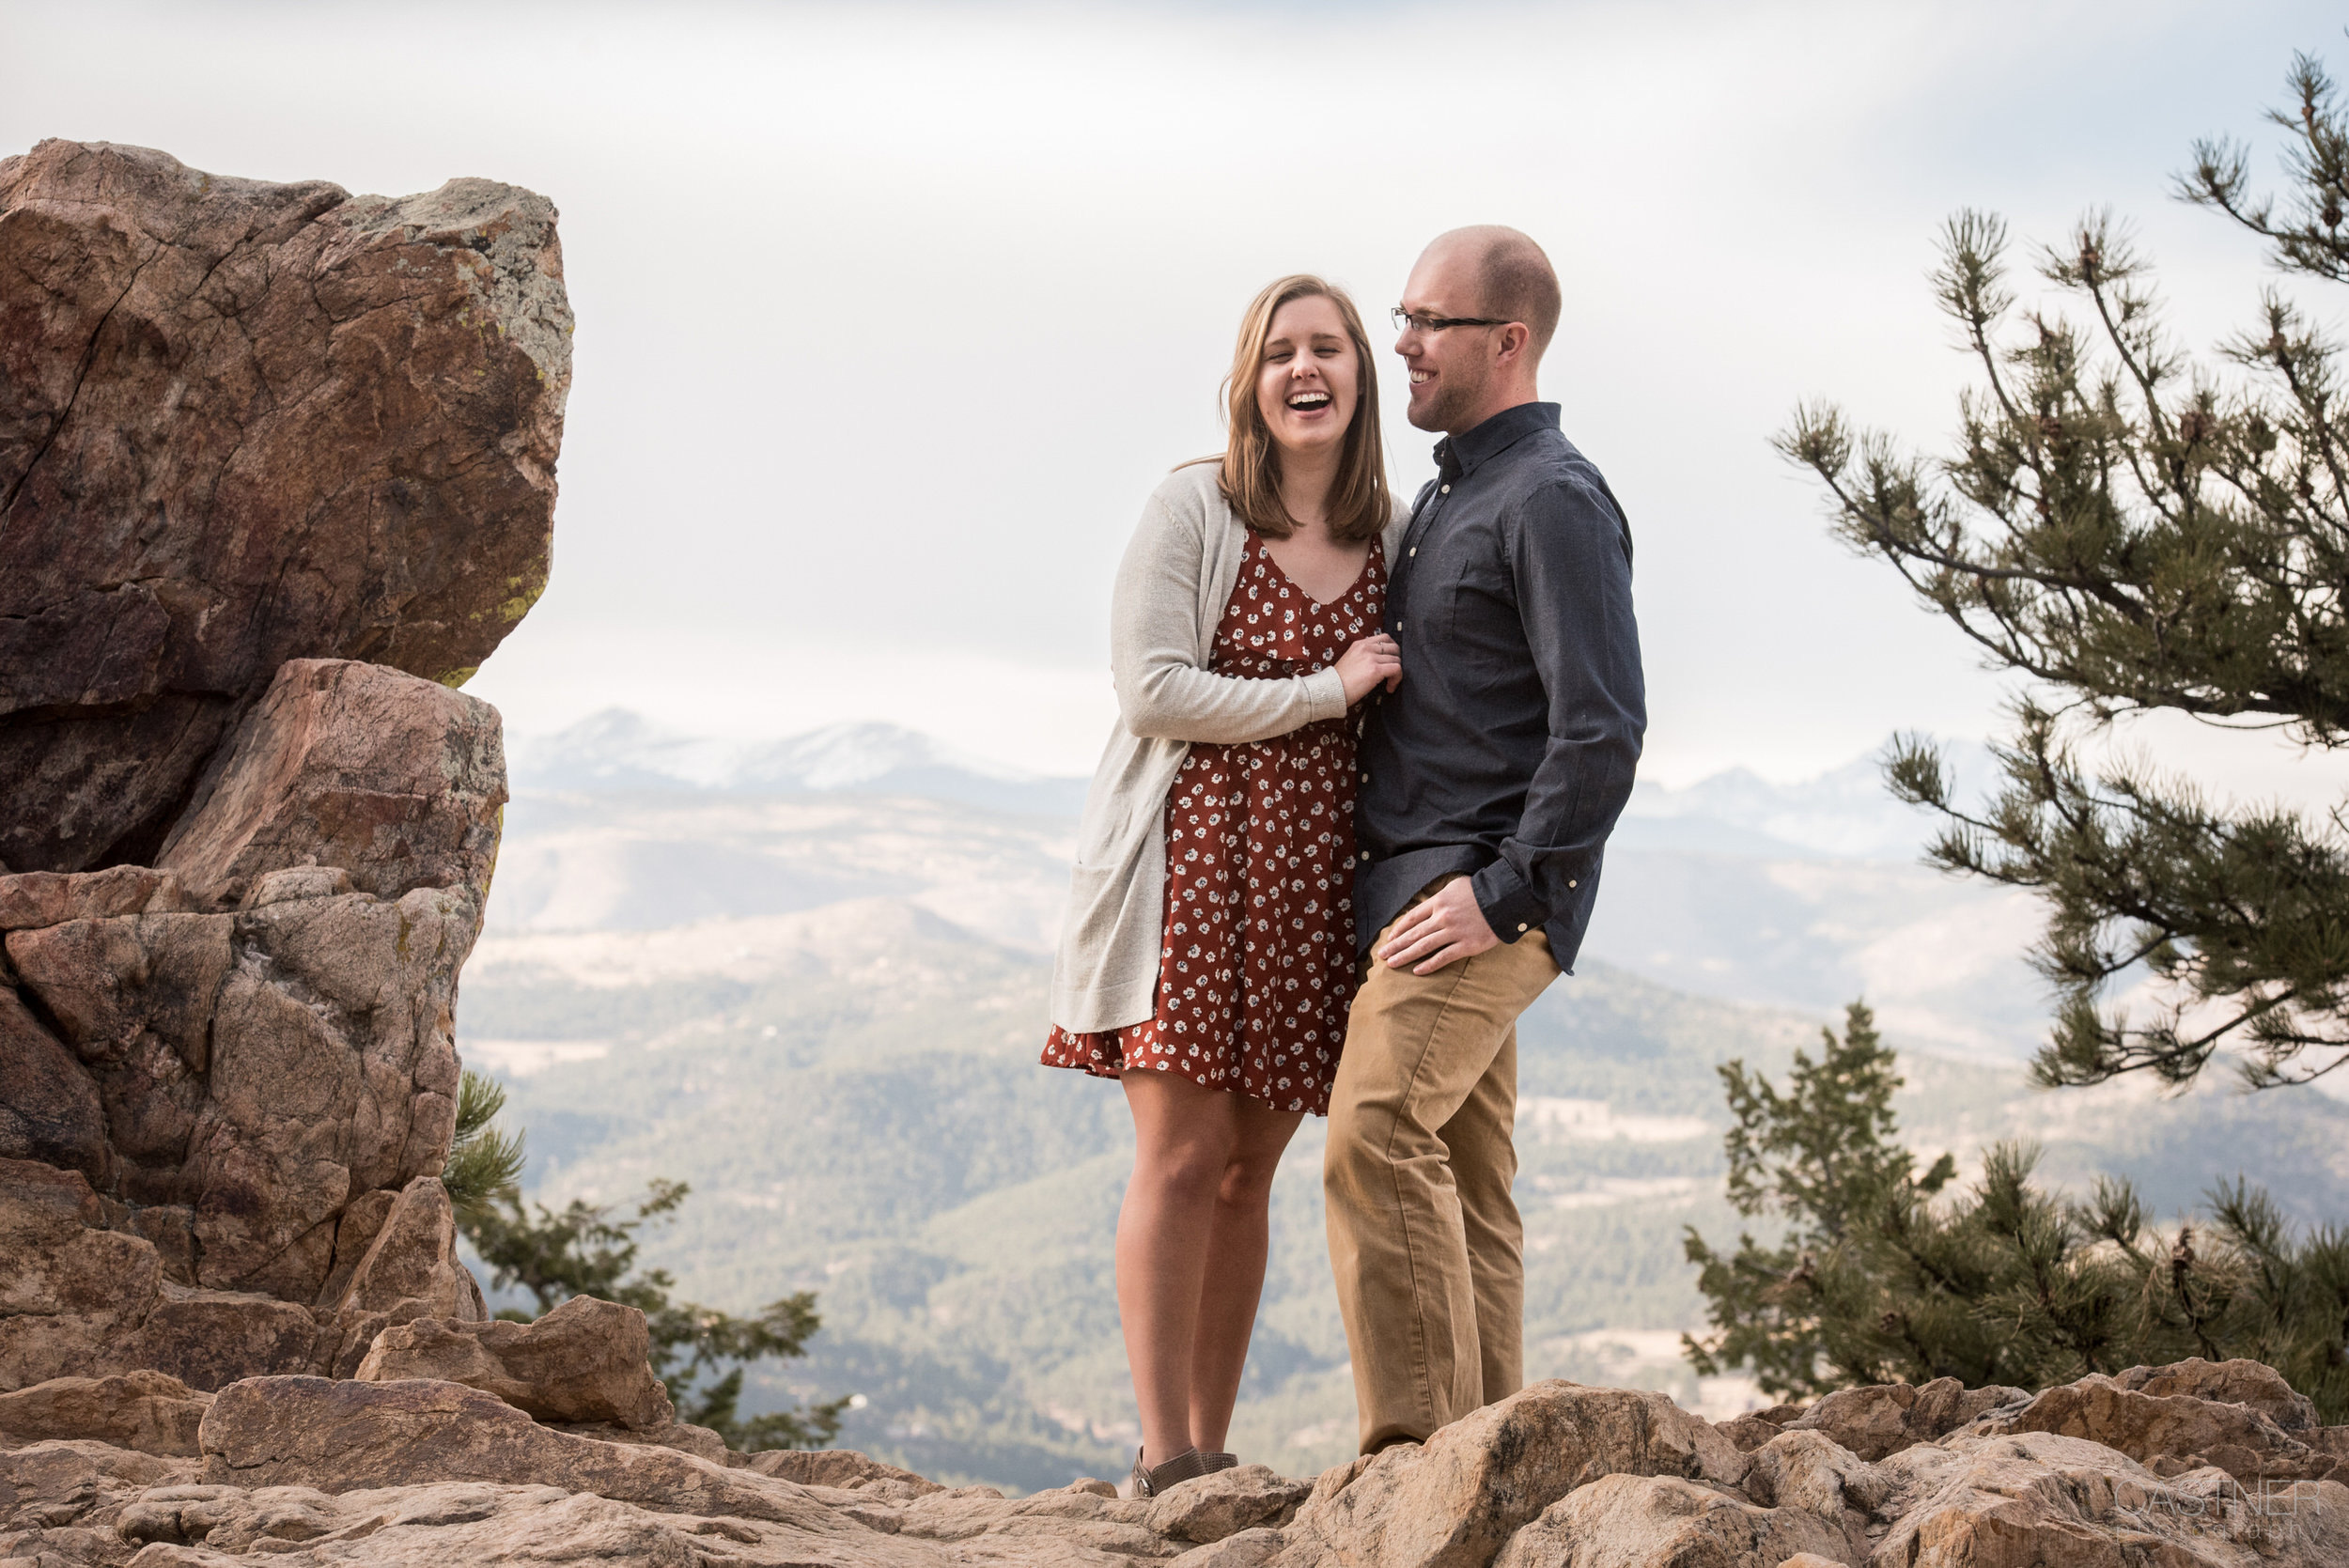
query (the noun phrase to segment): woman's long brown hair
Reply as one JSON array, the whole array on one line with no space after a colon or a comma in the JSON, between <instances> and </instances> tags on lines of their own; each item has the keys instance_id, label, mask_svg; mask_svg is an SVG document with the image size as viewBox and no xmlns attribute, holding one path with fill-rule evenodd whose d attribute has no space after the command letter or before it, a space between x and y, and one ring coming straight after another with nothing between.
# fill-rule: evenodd
<instances>
[{"instance_id":1,"label":"woman's long brown hair","mask_svg":"<svg viewBox=\"0 0 2349 1568\"><path fill-rule=\"evenodd\" d=\"M1293 274L1276 280L1258 293L1243 316L1231 369L1224 384L1229 439L1221 461L1220 489L1236 514L1259 535L1286 538L1298 525L1282 502L1279 488L1279 452L1256 400L1256 381L1273 318L1281 306L1294 300L1319 296L1330 299L1338 309L1358 358L1358 400L1345 438L1339 471L1329 503L1329 528L1333 537L1354 541L1377 536L1391 521L1392 503L1384 466L1373 351L1358 310L1345 291L1312 274Z\"/></svg>"}]
</instances>

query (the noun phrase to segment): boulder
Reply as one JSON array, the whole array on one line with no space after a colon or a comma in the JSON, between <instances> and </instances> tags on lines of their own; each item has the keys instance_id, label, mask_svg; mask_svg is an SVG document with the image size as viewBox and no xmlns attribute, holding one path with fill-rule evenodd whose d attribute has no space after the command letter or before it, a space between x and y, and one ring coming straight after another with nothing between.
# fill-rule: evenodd
<instances>
[{"instance_id":1,"label":"boulder","mask_svg":"<svg viewBox=\"0 0 2349 1568\"><path fill-rule=\"evenodd\" d=\"M1873 1561L1891 1563L2159 1563L2168 1568L2248 1568L2250 1563L2318 1566L2349 1561L2349 1490L2330 1482L2299 1483L2290 1491L2247 1496L2224 1474L2212 1468L2167 1481L2108 1447L2075 1437L2034 1432L2000 1437L1954 1436L1938 1449L1914 1448L1887 1463L1897 1479L1917 1470L1916 1480L1896 1489L1915 1496L1876 1545Z\"/></svg>"},{"instance_id":2,"label":"boulder","mask_svg":"<svg viewBox=\"0 0 2349 1568\"><path fill-rule=\"evenodd\" d=\"M72 921L148 912L175 912L186 908L184 892L170 874L144 867L123 865L98 872L72 874L37 872L0 876L0 932L58 924Z\"/></svg>"},{"instance_id":3,"label":"boulder","mask_svg":"<svg viewBox=\"0 0 2349 1568\"><path fill-rule=\"evenodd\" d=\"M428 1380L374 1383L294 1376L253 1378L232 1385L215 1398L199 1429L207 1483L247 1488L298 1484L329 1493L449 1481L559 1486L666 1512L721 1514L836 1533L848 1528L791 1483L708 1463L661 1446L611 1444L549 1430L494 1396L459 1384Z\"/></svg>"},{"instance_id":4,"label":"boulder","mask_svg":"<svg viewBox=\"0 0 2349 1568\"><path fill-rule=\"evenodd\" d=\"M2029 1400L2028 1390L1995 1385L1968 1389L1955 1378L1944 1377L1922 1385L1890 1384L1840 1389L1824 1396L1797 1417L1781 1424L1784 1431L1817 1431L1866 1460L1877 1461L1916 1443L1933 1441L1991 1411Z\"/></svg>"},{"instance_id":5,"label":"boulder","mask_svg":"<svg viewBox=\"0 0 2349 1568\"><path fill-rule=\"evenodd\" d=\"M1841 1520L1848 1511L1869 1515L1878 1510L1891 1491L1890 1480L1870 1464L1814 1431L1790 1431L1753 1451L1740 1489L1764 1507L1801 1509L1831 1520Z\"/></svg>"},{"instance_id":6,"label":"boulder","mask_svg":"<svg viewBox=\"0 0 2349 1568\"><path fill-rule=\"evenodd\" d=\"M151 149L49 140L0 163L0 862L18 872L75 872L151 862L221 742L289 659L356 659L457 684L496 646L544 586L571 334L552 205L527 191L474 179L398 200L350 194L322 180L286 185L212 177Z\"/></svg>"},{"instance_id":7,"label":"boulder","mask_svg":"<svg viewBox=\"0 0 2349 1568\"><path fill-rule=\"evenodd\" d=\"M303 1307L259 1293L219 1291L187 1287L163 1281L140 1329L108 1364L124 1369L156 1368L200 1390L212 1391L247 1377L303 1372L313 1364L319 1333L315 1320Z\"/></svg>"},{"instance_id":8,"label":"boulder","mask_svg":"<svg viewBox=\"0 0 2349 1568\"><path fill-rule=\"evenodd\" d=\"M1311 1493L1311 1483L1283 1478L1263 1465L1245 1465L1212 1473L1175 1487L1150 1501L1142 1522L1156 1534L1177 1541L1203 1544L1217 1542L1245 1530L1286 1526Z\"/></svg>"},{"instance_id":9,"label":"boulder","mask_svg":"<svg viewBox=\"0 0 2349 1568\"><path fill-rule=\"evenodd\" d=\"M335 1267L318 1302L321 1331L316 1370L335 1376L353 1376L376 1338L393 1327L429 1318L459 1323L481 1323L489 1315L477 1283L455 1256L457 1231L454 1209L438 1177L419 1175L396 1196L382 1195L348 1215L335 1238Z\"/></svg>"},{"instance_id":10,"label":"boulder","mask_svg":"<svg viewBox=\"0 0 2349 1568\"><path fill-rule=\"evenodd\" d=\"M2000 1432L2054 1434L2103 1445L2142 1464L2168 1458L2180 1469L2214 1465L2248 1484L2268 1478L2304 1478L2330 1471L2330 1458L2284 1432L2267 1414L2248 1405L2217 1402L2186 1393L2157 1394L2123 1387L2113 1378L2094 1374L2043 1392L2020 1411L1997 1422ZM2150 1387L2165 1386L2161 1378L2141 1380Z\"/></svg>"},{"instance_id":11,"label":"boulder","mask_svg":"<svg viewBox=\"0 0 2349 1568\"><path fill-rule=\"evenodd\" d=\"M110 1363L110 1357L142 1327L164 1283L161 1260L151 1242L107 1229L105 1208L82 1173L31 1161L0 1159L0 1391L21 1389L61 1375L94 1375L121 1369Z\"/></svg>"},{"instance_id":12,"label":"boulder","mask_svg":"<svg viewBox=\"0 0 2349 1568\"><path fill-rule=\"evenodd\" d=\"M2292 1389L2279 1373L2263 1362L2241 1358L2214 1363L2199 1357L2159 1367L2134 1367L2113 1376L2114 1387L2156 1397L2183 1395L2202 1400L2243 1405L2269 1418L2282 1431L2298 1436L2320 1426L2313 1402Z\"/></svg>"},{"instance_id":13,"label":"boulder","mask_svg":"<svg viewBox=\"0 0 2349 1568\"><path fill-rule=\"evenodd\" d=\"M1813 1552L1838 1564L1852 1561L1847 1545L1836 1529L1803 1510L1760 1508L1703 1484L1673 1476L1607 1475L1558 1500L1513 1536L1493 1568L1550 1568L1559 1563L1579 1568L1690 1568L1699 1564L1780 1564L1798 1552Z\"/></svg>"},{"instance_id":14,"label":"boulder","mask_svg":"<svg viewBox=\"0 0 2349 1568\"><path fill-rule=\"evenodd\" d=\"M53 1440L0 1449L0 1562L29 1560L43 1568L58 1563L122 1560L122 1555L103 1556L110 1546L118 1555L123 1545L115 1524L150 1488L194 1479L195 1461L152 1456L92 1440Z\"/></svg>"},{"instance_id":15,"label":"boulder","mask_svg":"<svg viewBox=\"0 0 2349 1568\"><path fill-rule=\"evenodd\" d=\"M723 1437L710 1428L676 1421L663 1424L635 1429L608 1422L543 1422L557 1431L602 1441L670 1448L713 1464L734 1467L749 1467L747 1457L729 1449Z\"/></svg>"},{"instance_id":16,"label":"boulder","mask_svg":"<svg viewBox=\"0 0 2349 1568\"><path fill-rule=\"evenodd\" d=\"M1741 1452L1750 1452L1779 1435L1782 1428L1752 1413L1745 1413L1719 1423L1717 1428Z\"/></svg>"},{"instance_id":17,"label":"boulder","mask_svg":"<svg viewBox=\"0 0 2349 1568\"><path fill-rule=\"evenodd\" d=\"M1560 1498L1605 1475L1672 1476L1726 1486L1743 1475L1747 1460L1716 1429L1653 1391L1599 1389L1546 1380L1473 1413L1439 1432L1423 1448L1404 1444L1382 1452L1331 1496L1315 1495L1300 1509L1281 1561L1314 1562L1321 1551L1390 1568L1482 1568L1517 1531Z\"/></svg>"},{"instance_id":18,"label":"boulder","mask_svg":"<svg viewBox=\"0 0 2349 1568\"><path fill-rule=\"evenodd\" d=\"M90 1439L121 1449L164 1457L192 1457L198 1454L197 1427L211 1399L172 1377L147 1370L101 1378L71 1377L53 1380L0 1395L0 1445L25 1445L48 1439Z\"/></svg>"},{"instance_id":19,"label":"boulder","mask_svg":"<svg viewBox=\"0 0 2349 1568\"><path fill-rule=\"evenodd\" d=\"M917 1496L945 1490L917 1474L880 1462L855 1451L840 1450L810 1451L775 1450L750 1454L745 1465L759 1473L805 1485L823 1485L845 1489L859 1488L879 1481L914 1487Z\"/></svg>"},{"instance_id":20,"label":"boulder","mask_svg":"<svg viewBox=\"0 0 2349 1568\"><path fill-rule=\"evenodd\" d=\"M107 1152L98 1175L110 1196L138 1206L185 1206L196 1284L309 1303L331 1273L340 1214L354 1199L439 1172L453 1133L458 1066L451 1032L456 975L479 926L479 903L463 888L420 888L393 902L363 894L278 902L242 915L147 914L79 921L8 934L6 950L25 999L90 1076L105 1111Z\"/></svg>"},{"instance_id":21,"label":"boulder","mask_svg":"<svg viewBox=\"0 0 2349 1568\"><path fill-rule=\"evenodd\" d=\"M348 882L330 888L396 898L418 887L463 886L477 903L486 898L498 840L499 814L508 796L497 710L460 692L382 665L338 660L302 659L287 662L237 731L163 845L157 863L201 904L224 908L257 898L263 877L299 876L301 867L340 870ZM280 881L272 903L294 891Z\"/></svg>"},{"instance_id":22,"label":"boulder","mask_svg":"<svg viewBox=\"0 0 2349 1568\"><path fill-rule=\"evenodd\" d=\"M675 1422L675 1411L661 1383L650 1372L648 1329L644 1312L635 1308L578 1295L530 1324L425 1318L382 1330L351 1375L366 1382L434 1377L482 1389L546 1422L604 1422L637 1431L663 1429Z\"/></svg>"},{"instance_id":23,"label":"boulder","mask_svg":"<svg viewBox=\"0 0 2349 1568\"><path fill-rule=\"evenodd\" d=\"M1170 1560L1167 1568L1261 1568L1276 1560L1287 1542L1284 1532L1277 1528L1264 1527L1244 1530L1217 1542L1193 1547Z\"/></svg>"},{"instance_id":24,"label":"boulder","mask_svg":"<svg viewBox=\"0 0 2349 1568\"><path fill-rule=\"evenodd\" d=\"M1147 1528L1151 1501L1103 1497L1093 1483L1081 1483L1009 1500L990 1486L938 1490L893 1508L897 1532L907 1539L950 1543L957 1561L1083 1565L1116 1563L1173 1556L1182 1548Z\"/></svg>"}]
</instances>

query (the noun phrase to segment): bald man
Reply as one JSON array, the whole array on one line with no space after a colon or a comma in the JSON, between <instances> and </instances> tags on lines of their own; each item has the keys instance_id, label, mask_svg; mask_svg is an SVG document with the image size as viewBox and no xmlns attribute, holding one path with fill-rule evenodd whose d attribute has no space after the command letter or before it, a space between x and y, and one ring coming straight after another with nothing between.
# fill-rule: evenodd
<instances>
[{"instance_id":1,"label":"bald man","mask_svg":"<svg viewBox=\"0 0 2349 1568\"><path fill-rule=\"evenodd\" d=\"M1440 235L1414 266L1397 312L1414 426L1445 433L1389 575L1386 629L1400 642L1404 679L1371 709L1361 741L1355 915L1368 953L1332 1095L1325 1169L1328 1232L1357 1391L1361 1452L1415 1440L1522 1386L1522 1227L1512 1198L1517 1017L1574 959L1594 905L1604 843L1630 793L1645 722L1626 520L1601 474L1561 432L1559 405L1537 400L1536 371L1560 318L1561 288L1545 253L1517 230L1489 225Z\"/></svg>"}]
</instances>

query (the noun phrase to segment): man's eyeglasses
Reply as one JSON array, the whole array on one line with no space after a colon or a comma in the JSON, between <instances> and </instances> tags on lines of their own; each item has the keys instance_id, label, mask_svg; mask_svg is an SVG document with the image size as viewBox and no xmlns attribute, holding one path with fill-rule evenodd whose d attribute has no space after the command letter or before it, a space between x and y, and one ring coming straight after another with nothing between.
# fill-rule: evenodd
<instances>
[{"instance_id":1,"label":"man's eyeglasses","mask_svg":"<svg viewBox=\"0 0 2349 1568\"><path fill-rule=\"evenodd\" d=\"M1407 312L1400 307L1391 309L1391 315L1398 331L1416 330L1423 334L1434 334L1449 328L1464 326L1492 326L1512 324L1507 319L1472 318L1450 318L1423 313Z\"/></svg>"}]
</instances>

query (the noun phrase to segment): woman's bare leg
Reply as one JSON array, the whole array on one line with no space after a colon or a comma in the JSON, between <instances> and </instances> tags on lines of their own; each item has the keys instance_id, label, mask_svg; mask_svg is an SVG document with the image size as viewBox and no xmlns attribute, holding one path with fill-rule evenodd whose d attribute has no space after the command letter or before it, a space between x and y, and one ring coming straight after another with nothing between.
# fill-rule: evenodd
<instances>
[{"instance_id":1,"label":"woman's bare leg","mask_svg":"<svg viewBox=\"0 0 2349 1568\"><path fill-rule=\"evenodd\" d=\"M1241 1096L1205 1088L1174 1072L1129 1070L1120 1076L1136 1126L1136 1162L1120 1212L1115 1254L1119 1312L1140 1413L1145 1464L1159 1465L1195 1445L1190 1423L1193 1401L1193 1358L1220 1190L1240 1139Z\"/></svg>"},{"instance_id":2,"label":"woman's bare leg","mask_svg":"<svg viewBox=\"0 0 2349 1568\"><path fill-rule=\"evenodd\" d=\"M1267 1266L1269 1193L1283 1153L1302 1120L1304 1113L1277 1111L1243 1095L1229 1095L1236 1103L1235 1144L1216 1193L1192 1350L1189 1429L1192 1441L1204 1451L1222 1451L1240 1384Z\"/></svg>"}]
</instances>

